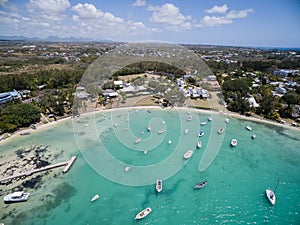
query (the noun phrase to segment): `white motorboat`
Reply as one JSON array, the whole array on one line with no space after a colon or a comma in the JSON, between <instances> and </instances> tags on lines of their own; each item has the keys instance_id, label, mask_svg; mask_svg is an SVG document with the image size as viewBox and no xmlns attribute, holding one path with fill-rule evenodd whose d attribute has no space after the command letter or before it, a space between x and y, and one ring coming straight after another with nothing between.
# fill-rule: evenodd
<instances>
[{"instance_id":1,"label":"white motorboat","mask_svg":"<svg viewBox=\"0 0 300 225\"><path fill-rule=\"evenodd\" d=\"M231 142L231 146L235 147L237 144L237 140L236 139L232 139Z\"/></svg>"},{"instance_id":2,"label":"white motorboat","mask_svg":"<svg viewBox=\"0 0 300 225\"><path fill-rule=\"evenodd\" d=\"M149 215L149 213L153 210L149 207L147 207L147 208L138 213L135 217L136 220L142 219Z\"/></svg>"},{"instance_id":3,"label":"white motorboat","mask_svg":"<svg viewBox=\"0 0 300 225\"><path fill-rule=\"evenodd\" d=\"M193 154L193 152L194 151L190 150L186 152L183 157L186 159L192 158L191 157Z\"/></svg>"},{"instance_id":4,"label":"white motorboat","mask_svg":"<svg viewBox=\"0 0 300 225\"><path fill-rule=\"evenodd\" d=\"M184 132L184 134L188 134L189 130L187 129L185 129Z\"/></svg>"},{"instance_id":5,"label":"white motorboat","mask_svg":"<svg viewBox=\"0 0 300 225\"><path fill-rule=\"evenodd\" d=\"M224 133L225 129L223 128L219 128L218 130L218 134L220 134Z\"/></svg>"},{"instance_id":6,"label":"white motorboat","mask_svg":"<svg viewBox=\"0 0 300 225\"><path fill-rule=\"evenodd\" d=\"M162 191L162 180L161 179L157 179L156 184L156 190L158 193Z\"/></svg>"},{"instance_id":7,"label":"white motorboat","mask_svg":"<svg viewBox=\"0 0 300 225\"><path fill-rule=\"evenodd\" d=\"M135 139L135 144L139 143L142 139L143 138L139 137Z\"/></svg>"},{"instance_id":8,"label":"white motorboat","mask_svg":"<svg viewBox=\"0 0 300 225\"><path fill-rule=\"evenodd\" d=\"M209 123L210 122L212 121L212 117L210 115L208 118Z\"/></svg>"},{"instance_id":9,"label":"white motorboat","mask_svg":"<svg viewBox=\"0 0 300 225\"><path fill-rule=\"evenodd\" d=\"M148 131L151 131L152 129L151 125L150 124L147 128Z\"/></svg>"},{"instance_id":10,"label":"white motorboat","mask_svg":"<svg viewBox=\"0 0 300 225\"><path fill-rule=\"evenodd\" d=\"M192 120L192 116L189 116L187 120L190 121Z\"/></svg>"},{"instance_id":11,"label":"white motorboat","mask_svg":"<svg viewBox=\"0 0 300 225\"><path fill-rule=\"evenodd\" d=\"M272 190L268 189L266 189L266 195L268 199L272 205L275 205L276 202L276 198L275 194Z\"/></svg>"},{"instance_id":12,"label":"white motorboat","mask_svg":"<svg viewBox=\"0 0 300 225\"><path fill-rule=\"evenodd\" d=\"M256 137L256 134L254 134L250 137L253 139L257 138Z\"/></svg>"},{"instance_id":13,"label":"white motorboat","mask_svg":"<svg viewBox=\"0 0 300 225\"><path fill-rule=\"evenodd\" d=\"M197 142L197 147L200 148L202 147L202 142L200 141Z\"/></svg>"},{"instance_id":14,"label":"white motorboat","mask_svg":"<svg viewBox=\"0 0 300 225\"><path fill-rule=\"evenodd\" d=\"M195 189L200 189L207 185L208 182L207 181L203 181L199 183L194 186Z\"/></svg>"},{"instance_id":15,"label":"white motorboat","mask_svg":"<svg viewBox=\"0 0 300 225\"><path fill-rule=\"evenodd\" d=\"M30 193L26 193L23 191L16 191L18 192L14 192L5 196L4 197L4 202L7 203L14 202L18 202L27 201L29 199Z\"/></svg>"},{"instance_id":16,"label":"white motorboat","mask_svg":"<svg viewBox=\"0 0 300 225\"><path fill-rule=\"evenodd\" d=\"M206 123L208 122L204 121L199 124L202 126L204 126L208 124Z\"/></svg>"},{"instance_id":17,"label":"white motorboat","mask_svg":"<svg viewBox=\"0 0 300 225\"><path fill-rule=\"evenodd\" d=\"M225 123L229 123L229 118L226 118L225 121Z\"/></svg>"},{"instance_id":18,"label":"white motorboat","mask_svg":"<svg viewBox=\"0 0 300 225\"><path fill-rule=\"evenodd\" d=\"M128 167L127 165L124 170L126 172L128 172L130 169L129 165Z\"/></svg>"},{"instance_id":19,"label":"white motorboat","mask_svg":"<svg viewBox=\"0 0 300 225\"><path fill-rule=\"evenodd\" d=\"M200 137L202 137L204 134L203 130L202 132L201 130L198 135Z\"/></svg>"},{"instance_id":20,"label":"white motorboat","mask_svg":"<svg viewBox=\"0 0 300 225\"><path fill-rule=\"evenodd\" d=\"M165 132L165 131L166 130L162 129L157 132L160 134L161 134Z\"/></svg>"},{"instance_id":21,"label":"white motorboat","mask_svg":"<svg viewBox=\"0 0 300 225\"><path fill-rule=\"evenodd\" d=\"M172 142L170 139L168 142L169 145L173 143Z\"/></svg>"},{"instance_id":22,"label":"white motorboat","mask_svg":"<svg viewBox=\"0 0 300 225\"><path fill-rule=\"evenodd\" d=\"M97 198L98 200L100 196L97 194L93 196L91 200L91 202L93 202L97 200Z\"/></svg>"},{"instance_id":23,"label":"white motorboat","mask_svg":"<svg viewBox=\"0 0 300 225\"><path fill-rule=\"evenodd\" d=\"M251 126L248 125L245 127L248 131L252 131L252 130Z\"/></svg>"}]
</instances>

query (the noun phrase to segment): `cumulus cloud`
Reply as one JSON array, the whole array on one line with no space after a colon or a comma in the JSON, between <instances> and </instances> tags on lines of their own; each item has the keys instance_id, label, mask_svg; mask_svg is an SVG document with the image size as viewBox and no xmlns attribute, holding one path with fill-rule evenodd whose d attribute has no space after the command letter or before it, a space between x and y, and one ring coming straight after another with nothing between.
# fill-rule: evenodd
<instances>
[{"instance_id":1,"label":"cumulus cloud","mask_svg":"<svg viewBox=\"0 0 300 225\"><path fill-rule=\"evenodd\" d=\"M226 16L226 18L234 19L237 18L243 18L247 17L249 13L253 13L253 9L246 9L244 10L231 10Z\"/></svg>"},{"instance_id":2,"label":"cumulus cloud","mask_svg":"<svg viewBox=\"0 0 300 225\"><path fill-rule=\"evenodd\" d=\"M58 14L64 11L71 6L69 1L67 0L46 0L48 1L42 0L29 0L29 2L27 5L28 10L32 12L37 13L41 11L46 13L49 14Z\"/></svg>"},{"instance_id":3,"label":"cumulus cloud","mask_svg":"<svg viewBox=\"0 0 300 225\"><path fill-rule=\"evenodd\" d=\"M225 14L227 12L228 8L228 7L226 4L222 6L217 6L217 5L213 7L210 9L205 10L206 13L218 13Z\"/></svg>"},{"instance_id":4,"label":"cumulus cloud","mask_svg":"<svg viewBox=\"0 0 300 225\"><path fill-rule=\"evenodd\" d=\"M168 3L167 3L160 6L149 6L147 10L153 12L150 18L151 21L157 23L164 25L164 26L173 30L180 30L191 29L192 25L190 21L192 20L192 17L188 15L189 16L185 16L181 13L179 8L172 4Z\"/></svg>"},{"instance_id":5,"label":"cumulus cloud","mask_svg":"<svg viewBox=\"0 0 300 225\"><path fill-rule=\"evenodd\" d=\"M227 5L222 5L224 6L215 6L208 10L205 10L206 13L222 13L226 15L222 16L204 16L201 21L197 26L201 27L202 26L216 26L221 25L230 24L234 22L234 19L246 18L250 13L253 13L253 9L237 10L231 10L228 12L227 13L228 9Z\"/></svg>"},{"instance_id":6,"label":"cumulus cloud","mask_svg":"<svg viewBox=\"0 0 300 225\"><path fill-rule=\"evenodd\" d=\"M9 1L7 0L0 0L0 6L5 6L5 4Z\"/></svg>"},{"instance_id":7,"label":"cumulus cloud","mask_svg":"<svg viewBox=\"0 0 300 225\"><path fill-rule=\"evenodd\" d=\"M137 7L147 6L146 5L146 1L142 0L136 0L132 5L132 6Z\"/></svg>"}]
</instances>

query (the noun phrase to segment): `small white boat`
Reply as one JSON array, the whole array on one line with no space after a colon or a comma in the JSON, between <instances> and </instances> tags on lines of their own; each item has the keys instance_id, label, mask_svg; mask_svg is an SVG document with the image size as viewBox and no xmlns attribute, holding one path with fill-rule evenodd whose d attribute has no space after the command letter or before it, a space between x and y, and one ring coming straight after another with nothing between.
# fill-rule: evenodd
<instances>
[{"instance_id":1,"label":"small white boat","mask_svg":"<svg viewBox=\"0 0 300 225\"><path fill-rule=\"evenodd\" d=\"M253 139L257 138L256 137L256 134L254 134L250 137Z\"/></svg>"},{"instance_id":2,"label":"small white boat","mask_svg":"<svg viewBox=\"0 0 300 225\"><path fill-rule=\"evenodd\" d=\"M195 189L200 189L207 185L208 182L207 181L203 181L199 183L194 186Z\"/></svg>"},{"instance_id":3,"label":"small white boat","mask_svg":"<svg viewBox=\"0 0 300 225\"><path fill-rule=\"evenodd\" d=\"M208 124L206 123L208 122L204 121L199 124L202 126L204 126Z\"/></svg>"},{"instance_id":4,"label":"small white boat","mask_svg":"<svg viewBox=\"0 0 300 225\"><path fill-rule=\"evenodd\" d=\"M252 131L252 129L248 124L245 128L249 131Z\"/></svg>"},{"instance_id":5,"label":"small white boat","mask_svg":"<svg viewBox=\"0 0 300 225\"><path fill-rule=\"evenodd\" d=\"M91 202L93 202L97 200L97 198L98 200L100 196L97 194L93 196L91 200Z\"/></svg>"},{"instance_id":6,"label":"small white boat","mask_svg":"<svg viewBox=\"0 0 300 225\"><path fill-rule=\"evenodd\" d=\"M161 134L165 132L165 131L166 130L162 129L157 132L160 134Z\"/></svg>"},{"instance_id":7,"label":"small white boat","mask_svg":"<svg viewBox=\"0 0 300 225\"><path fill-rule=\"evenodd\" d=\"M187 120L190 121L192 120L192 116L189 116Z\"/></svg>"},{"instance_id":8,"label":"small white boat","mask_svg":"<svg viewBox=\"0 0 300 225\"><path fill-rule=\"evenodd\" d=\"M147 128L148 131L151 131L152 129L153 128L149 125Z\"/></svg>"},{"instance_id":9,"label":"small white boat","mask_svg":"<svg viewBox=\"0 0 300 225\"><path fill-rule=\"evenodd\" d=\"M172 142L170 139L168 142L169 145L173 143Z\"/></svg>"},{"instance_id":10,"label":"small white boat","mask_svg":"<svg viewBox=\"0 0 300 225\"><path fill-rule=\"evenodd\" d=\"M200 137L202 137L204 134L203 130L202 132L201 130L198 135Z\"/></svg>"},{"instance_id":11,"label":"small white boat","mask_svg":"<svg viewBox=\"0 0 300 225\"><path fill-rule=\"evenodd\" d=\"M202 147L202 142L200 141L197 142L197 147L200 148Z\"/></svg>"},{"instance_id":12,"label":"small white boat","mask_svg":"<svg viewBox=\"0 0 300 225\"><path fill-rule=\"evenodd\" d=\"M124 170L126 171L124 172L128 172L130 169L129 165L128 167L127 165Z\"/></svg>"},{"instance_id":13,"label":"small white boat","mask_svg":"<svg viewBox=\"0 0 300 225\"><path fill-rule=\"evenodd\" d=\"M218 134L220 134L224 133L225 128L224 130L224 128L219 128L218 130Z\"/></svg>"},{"instance_id":14,"label":"small white boat","mask_svg":"<svg viewBox=\"0 0 300 225\"><path fill-rule=\"evenodd\" d=\"M266 195L268 199L272 205L275 205L276 202L276 198L275 194L272 190L268 189L266 189Z\"/></svg>"},{"instance_id":15,"label":"small white boat","mask_svg":"<svg viewBox=\"0 0 300 225\"><path fill-rule=\"evenodd\" d=\"M143 138L139 137L135 139L135 142L136 144L140 142L142 139Z\"/></svg>"},{"instance_id":16,"label":"small white boat","mask_svg":"<svg viewBox=\"0 0 300 225\"><path fill-rule=\"evenodd\" d=\"M236 139L232 139L231 142L231 146L235 147L237 144L237 140Z\"/></svg>"},{"instance_id":17,"label":"small white boat","mask_svg":"<svg viewBox=\"0 0 300 225\"><path fill-rule=\"evenodd\" d=\"M147 150L144 150L144 154L146 155L148 153Z\"/></svg>"},{"instance_id":18,"label":"small white boat","mask_svg":"<svg viewBox=\"0 0 300 225\"><path fill-rule=\"evenodd\" d=\"M4 197L4 202L7 203L14 202L18 202L27 201L29 199L30 193L26 193L23 191L17 191L19 192L14 192L5 196Z\"/></svg>"},{"instance_id":19,"label":"small white boat","mask_svg":"<svg viewBox=\"0 0 300 225\"><path fill-rule=\"evenodd\" d=\"M162 180L161 179L157 179L156 184L156 190L158 193L162 191Z\"/></svg>"},{"instance_id":20,"label":"small white boat","mask_svg":"<svg viewBox=\"0 0 300 225\"><path fill-rule=\"evenodd\" d=\"M193 151L191 150L190 150L186 152L183 157L186 159L188 159L193 155Z\"/></svg>"},{"instance_id":21,"label":"small white boat","mask_svg":"<svg viewBox=\"0 0 300 225\"><path fill-rule=\"evenodd\" d=\"M153 210L149 207L147 207L147 208L138 213L135 217L136 220L142 219L149 215L149 213Z\"/></svg>"},{"instance_id":22,"label":"small white boat","mask_svg":"<svg viewBox=\"0 0 300 225\"><path fill-rule=\"evenodd\" d=\"M225 121L225 123L229 123L229 118L226 118Z\"/></svg>"},{"instance_id":23,"label":"small white boat","mask_svg":"<svg viewBox=\"0 0 300 225\"><path fill-rule=\"evenodd\" d=\"M208 118L209 123L210 122L212 121L212 117L210 115Z\"/></svg>"},{"instance_id":24,"label":"small white boat","mask_svg":"<svg viewBox=\"0 0 300 225\"><path fill-rule=\"evenodd\" d=\"M184 134L188 134L189 130L187 129L185 129L184 132Z\"/></svg>"}]
</instances>

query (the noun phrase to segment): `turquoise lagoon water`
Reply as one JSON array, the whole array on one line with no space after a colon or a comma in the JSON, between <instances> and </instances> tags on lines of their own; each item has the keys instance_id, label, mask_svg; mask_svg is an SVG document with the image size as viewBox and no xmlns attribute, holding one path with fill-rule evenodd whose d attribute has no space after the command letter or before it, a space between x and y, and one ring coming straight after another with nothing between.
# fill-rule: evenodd
<instances>
[{"instance_id":1,"label":"turquoise lagoon water","mask_svg":"<svg viewBox=\"0 0 300 225\"><path fill-rule=\"evenodd\" d=\"M67 174L49 179L41 188L32 194L29 202L7 205L1 204L0 216L14 209L13 218L8 216L0 221L6 224L23 224L45 225L70 224L74 225L113 224L300 224L300 153L299 149L300 139L299 131L258 123L230 118L230 122L225 126L224 120L216 117L204 127L199 125L201 121L207 121L207 115L203 113L171 110L124 110L94 114L63 122L52 128L30 136L17 138L1 146L0 154L25 146L42 144L48 146L55 151L65 151L61 161L75 154L79 157ZM275 206L271 206L265 196L265 189L269 187L274 189L279 178L279 182L276 192L277 202ZM134 221L135 214L147 207L152 207L152 213L141 221ZM163 178L163 192L156 194L154 184L157 178ZM204 189L194 190L192 186L203 180L207 180L208 184ZM184 160L182 156L189 148L195 151L190 160ZM222 126L226 127L224 134L218 136L216 128ZM229 145L232 138L238 139L238 145L234 148ZM100 199L91 203L90 198L98 192ZM202 149L196 149L196 140L202 140ZM197 134L200 129L206 133L200 139ZM250 132L244 128L249 124L254 130ZM255 140L250 139L253 132L258 136ZM137 137L143 138L139 143L134 143ZM124 166L130 166L130 170L125 173ZM157 134L161 129L167 130L163 134ZM146 128L149 124L152 129L150 133ZM43 199L46 192L49 196ZM172 143L168 144L169 139Z\"/></svg>"}]
</instances>

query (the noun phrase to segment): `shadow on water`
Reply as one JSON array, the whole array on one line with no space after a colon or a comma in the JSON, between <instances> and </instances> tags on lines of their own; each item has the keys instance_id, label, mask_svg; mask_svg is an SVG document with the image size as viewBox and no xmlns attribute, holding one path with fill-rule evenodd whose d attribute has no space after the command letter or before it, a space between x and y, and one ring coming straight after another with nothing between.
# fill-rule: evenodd
<instances>
[{"instance_id":1,"label":"shadow on water","mask_svg":"<svg viewBox=\"0 0 300 225\"><path fill-rule=\"evenodd\" d=\"M35 215L35 218L39 218L43 219L47 217L53 212L50 212L60 205L65 202L68 203L68 201L71 197L75 195L76 191L74 187L72 187L69 183L65 182L64 182L60 184L52 191L52 195L47 195L52 197L43 201L41 201L43 205L39 205L31 209L30 208L30 212L23 212L13 215L9 216L13 219L11 224L27 224L26 222L26 221L30 222L28 224L32 224L32 215ZM70 204L67 204L66 212L67 211L68 212L70 208Z\"/></svg>"},{"instance_id":2,"label":"shadow on water","mask_svg":"<svg viewBox=\"0 0 300 225\"><path fill-rule=\"evenodd\" d=\"M270 129L275 131L280 135L285 136L291 139L296 141L300 141L300 138L295 137L297 136L292 136L288 135L285 131L289 129L288 128L280 127L282 126L277 126L269 124L264 124L264 126Z\"/></svg>"}]
</instances>

